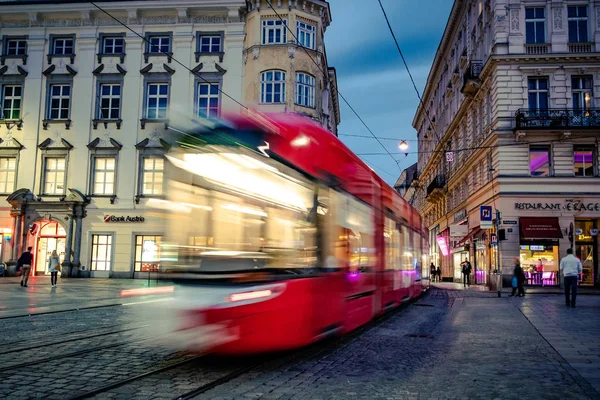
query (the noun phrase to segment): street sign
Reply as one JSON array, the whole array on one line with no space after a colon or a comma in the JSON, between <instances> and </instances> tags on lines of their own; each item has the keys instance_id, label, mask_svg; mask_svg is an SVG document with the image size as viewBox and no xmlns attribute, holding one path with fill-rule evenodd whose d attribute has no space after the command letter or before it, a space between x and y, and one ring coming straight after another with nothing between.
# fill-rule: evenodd
<instances>
[{"instance_id":1,"label":"street sign","mask_svg":"<svg viewBox=\"0 0 600 400\"><path fill-rule=\"evenodd\" d=\"M492 215L492 207L490 206L480 206L480 229L490 229L493 227L492 220L493 220Z\"/></svg>"},{"instance_id":2,"label":"street sign","mask_svg":"<svg viewBox=\"0 0 600 400\"><path fill-rule=\"evenodd\" d=\"M446 152L446 161L449 162L454 162L454 152Z\"/></svg>"},{"instance_id":3,"label":"street sign","mask_svg":"<svg viewBox=\"0 0 600 400\"><path fill-rule=\"evenodd\" d=\"M490 245L497 245L497 235L495 233L491 233L493 234L490 234Z\"/></svg>"}]
</instances>

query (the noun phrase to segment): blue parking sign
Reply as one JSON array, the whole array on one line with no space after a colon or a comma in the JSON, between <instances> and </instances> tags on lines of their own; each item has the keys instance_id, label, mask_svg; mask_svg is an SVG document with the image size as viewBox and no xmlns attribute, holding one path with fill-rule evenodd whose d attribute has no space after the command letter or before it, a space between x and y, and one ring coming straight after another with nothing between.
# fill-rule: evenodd
<instances>
[{"instance_id":1,"label":"blue parking sign","mask_svg":"<svg viewBox=\"0 0 600 400\"><path fill-rule=\"evenodd\" d=\"M483 222L492 222L492 207L490 206L480 206L480 221Z\"/></svg>"}]
</instances>

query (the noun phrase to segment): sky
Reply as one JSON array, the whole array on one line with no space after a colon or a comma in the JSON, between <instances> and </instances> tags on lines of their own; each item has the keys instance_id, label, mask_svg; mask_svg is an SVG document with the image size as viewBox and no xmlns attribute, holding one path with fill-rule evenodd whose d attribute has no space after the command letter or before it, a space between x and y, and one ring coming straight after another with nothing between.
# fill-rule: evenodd
<instances>
[{"instance_id":1,"label":"sky","mask_svg":"<svg viewBox=\"0 0 600 400\"><path fill-rule=\"evenodd\" d=\"M336 68L339 91L370 128L377 137L396 138L381 141L398 161L392 159L375 139L345 136L343 134L372 136L340 97L341 122L338 129L340 139L374 169L384 180L393 186L401 171L417 161L417 157L413 152L417 151L416 132L411 124L419 101L396 47L377 0L329 0L332 17L332 22L325 34L326 51L329 65ZM454 0L382 0L382 2L402 51L421 95ZM409 143L408 156L404 155L397 146L402 139ZM384 153L379 155L361 155L366 153Z\"/></svg>"}]
</instances>

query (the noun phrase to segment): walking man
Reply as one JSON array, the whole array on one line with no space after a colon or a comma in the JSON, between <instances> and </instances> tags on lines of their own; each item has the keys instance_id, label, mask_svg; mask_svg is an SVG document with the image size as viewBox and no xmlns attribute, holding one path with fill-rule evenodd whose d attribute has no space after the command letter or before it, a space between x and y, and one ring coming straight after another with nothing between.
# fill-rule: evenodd
<instances>
[{"instance_id":1,"label":"walking man","mask_svg":"<svg viewBox=\"0 0 600 400\"><path fill-rule=\"evenodd\" d=\"M575 308L576 304L577 286L578 277L582 270L582 265L580 260L573 255L573 249L569 248L567 251L567 255L560 261L560 269L564 277L564 281L566 302L566 306Z\"/></svg>"},{"instance_id":2,"label":"walking man","mask_svg":"<svg viewBox=\"0 0 600 400\"><path fill-rule=\"evenodd\" d=\"M472 267L467 258L463 263L462 269L463 275L463 281L464 287L466 287L470 285L470 276L472 269Z\"/></svg>"},{"instance_id":3,"label":"walking man","mask_svg":"<svg viewBox=\"0 0 600 400\"><path fill-rule=\"evenodd\" d=\"M26 287L31 270L31 268L33 261L33 256L31 252L32 247L28 247L26 252L23 253L17 261L18 265L22 267L22 275L20 285Z\"/></svg>"}]
</instances>

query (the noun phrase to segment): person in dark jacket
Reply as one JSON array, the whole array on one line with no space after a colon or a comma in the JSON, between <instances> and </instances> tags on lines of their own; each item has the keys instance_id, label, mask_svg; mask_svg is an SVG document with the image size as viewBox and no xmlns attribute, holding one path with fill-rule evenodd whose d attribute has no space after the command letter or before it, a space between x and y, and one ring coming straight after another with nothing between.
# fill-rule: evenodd
<instances>
[{"instance_id":1,"label":"person in dark jacket","mask_svg":"<svg viewBox=\"0 0 600 400\"><path fill-rule=\"evenodd\" d=\"M28 247L27 251L23 253L17 262L17 266L22 267L22 275L20 285L26 287L33 263L32 247Z\"/></svg>"},{"instance_id":2,"label":"person in dark jacket","mask_svg":"<svg viewBox=\"0 0 600 400\"><path fill-rule=\"evenodd\" d=\"M524 297L524 291L525 275L520 265L520 261L517 257L515 260L515 267L513 273L513 279L516 279L517 283L517 287L513 287L511 296L515 296L516 291L519 297Z\"/></svg>"},{"instance_id":3,"label":"person in dark jacket","mask_svg":"<svg viewBox=\"0 0 600 400\"><path fill-rule=\"evenodd\" d=\"M436 268L434 264L432 263L431 262L430 269L430 280L431 282L435 282L436 276Z\"/></svg>"}]
</instances>

